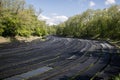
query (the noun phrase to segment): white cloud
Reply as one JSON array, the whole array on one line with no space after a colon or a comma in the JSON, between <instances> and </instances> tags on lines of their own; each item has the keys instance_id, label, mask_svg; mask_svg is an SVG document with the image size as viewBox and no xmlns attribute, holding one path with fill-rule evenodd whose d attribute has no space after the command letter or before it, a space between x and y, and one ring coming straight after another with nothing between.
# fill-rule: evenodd
<instances>
[{"instance_id":1,"label":"white cloud","mask_svg":"<svg viewBox=\"0 0 120 80\"><path fill-rule=\"evenodd\" d=\"M90 1L90 5L89 3L90 7L92 7L96 5L93 1Z\"/></svg>"},{"instance_id":2,"label":"white cloud","mask_svg":"<svg viewBox=\"0 0 120 80\"><path fill-rule=\"evenodd\" d=\"M50 18L43 15L39 15L38 18L40 20L45 20L45 21L50 19Z\"/></svg>"},{"instance_id":3,"label":"white cloud","mask_svg":"<svg viewBox=\"0 0 120 80\"><path fill-rule=\"evenodd\" d=\"M48 17L41 15L39 15L38 18L39 20L43 20L47 22L46 23L49 25L56 25L67 20L69 18L63 15L53 15L52 17Z\"/></svg>"},{"instance_id":4,"label":"white cloud","mask_svg":"<svg viewBox=\"0 0 120 80\"><path fill-rule=\"evenodd\" d=\"M115 4L117 2L114 0L106 0L105 3L107 5L111 4Z\"/></svg>"},{"instance_id":5,"label":"white cloud","mask_svg":"<svg viewBox=\"0 0 120 80\"><path fill-rule=\"evenodd\" d=\"M55 16L54 19L62 21L62 22L68 19L68 17L64 16Z\"/></svg>"}]
</instances>

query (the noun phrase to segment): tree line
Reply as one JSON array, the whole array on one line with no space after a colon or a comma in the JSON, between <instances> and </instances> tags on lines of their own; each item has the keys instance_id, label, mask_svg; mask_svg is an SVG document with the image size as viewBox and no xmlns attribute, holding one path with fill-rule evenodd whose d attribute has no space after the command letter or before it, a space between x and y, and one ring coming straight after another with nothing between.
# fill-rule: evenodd
<instances>
[{"instance_id":1,"label":"tree line","mask_svg":"<svg viewBox=\"0 0 120 80\"><path fill-rule=\"evenodd\" d=\"M96 39L100 38L105 39L110 39L119 40L120 38L120 5L116 5L112 6L108 8L101 10L100 9L96 10L89 9L81 14L79 14L69 18L67 21L58 25L57 26L56 34L58 35L70 37L85 38Z\"/></svg>"},{"instance_id":2,"label":"tree line","mask_svg":"<svg viewBox=\"0 0 120 80\"><path fill-rule=\"evenodd\" d=\"M33 36L44 36L50 34L55 34L56 32L56 35L71 37L83 38L87 38L98 39L98 38L111 39L119 40L120 38L120 5L115 5L105 9L101 10L100 9L96 10L89 9L82 13L69 18L68 20L56 26L48 26L45 21L41 21L36 18L39 17L34 13L36 13L34 8L33 5L27 5L25 1L26 0L0 0L0 36L8 37L21 36L27 37L32 35Z\"/></svg>"},{"instance_id":3,"label":"tree line","mask_svg":"<svg viewBox=\"0 0 120 80\"><path fill-rule=\"evenodd\" d=\"M47 28L47 26L45 22L46 21L41 21L37 19L38 16L34 14L36 13L34 8L33 5L27 5L25 1L26 0L0 0L0 36L9 37L21 36L28 37L32 35L33 36L44 36L52 32L49 32L53 30L51 28Z\"/></svg>"}]
</instances>

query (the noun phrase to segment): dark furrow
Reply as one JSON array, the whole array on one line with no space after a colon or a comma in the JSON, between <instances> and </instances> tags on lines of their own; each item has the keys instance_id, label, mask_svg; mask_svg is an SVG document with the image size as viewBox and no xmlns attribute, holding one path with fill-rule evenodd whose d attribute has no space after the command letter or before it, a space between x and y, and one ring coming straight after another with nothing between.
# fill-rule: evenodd
<instances>
[{"instance_id":1,"label":"dark furrow","mask_svg":"<svg viewBox=\"0 0 120 80\"><path fill-rule=\"evenodd\" d=\"M30 63L32 63L31 61ZM7 73L6 71L5 73ZM23 64L22 63L22 65L23 65ZM13 67L12 66L12 68L13 68ZM16 67L16 69L17 69L17 68ZM4 73L4 72L3 71L3 73Z\"/></svg>"},{"instance_id":2,"label":"dark furrow","mask_svg":"<svg viewBox=\"0 0 120 80\"><path fill-rule=\"evenodd\" d=\"M2 63L0 64L1 66L5 64L9 64L9 62L8 61L10 61L11 60L13 62L13 61L19 62L19 61L21 62L21 61L24 61L28 59L31 58L31 55L33 59L34 57L38 57L38 56L45 56L47 52L46 50L43 50L44 52L41 51L40 52L37 52L35 49L36 53L35 52L29 52L29 54L28 54L28 51L27 54L24 54L24 55L20 56L19 55L15 55L13 57L10 56L10 57L6 57L5 55L4 57L1 58L0 59L2 59ZM59 49L61 47L64 46L64 44L60 46L54 48L54 50ZM5 59L2 58L6 57ZM34 55L33 53L35 53ZM25 58L25 57L27 57ZM6 58L8 58L6 59ZM5 62L5 61L7 61ZM45 52L46 51L46 52ZM49 51L48 52L49 52ZM24 57L24 58L23 57ZM14 60L13 60L14 59ZM4 63L3 62L4 62ZM8 62L8 63L7 62ZM3 64L2 63L3 63Z\"/></svg>"},{"instance_id":3,"label":"dark furrow","mask_svg":"<svg viewBox=\"0 0 120 80\"><path fill-rule=\"evenodd\" d=\"M81 71L81 72L89 67L86 67L87 66L91 65L93 62L93 61L91 63L91 58L92 60L91 56L88 60L83 63L77 62L79 63L75 63L77 64L75 65L66 71L66 72L54 77L50 79L47 80L58 80L62 78L64 79L64 76L69 77L68 79L70 79L70 77L77 74ZM93 60L95 61L96 61L97 57ZM83 67L84 65L85 67ZM84 68L85 68L85 69L84 70Z\"/></svg>"},{"instance_id":4,"label":"dark furrow","mask_svg":"<svg viewBox=\"0 0 120 80\"><path fill-rule=\"evenodd\" d=\"M76 64L76 62L82 62L83 61L82 59L84 59L84 57L81 59L81 58L79 58L77 60L69 62L66 64L60 66L59 64L58 66L54 67L54 69L50 71L47 72L45 75L43 74L43 78L46 78L47 79L47 78L50 78L54 76L59 75L60 73L63 73L63 72L61 72L61 70L67 69L66 68L72 67L74 64ZM38 76L34 78L30 78L34 80L34 79L37 79L39 77L39 79L43 80L41 79L42 75ZM51 76L49 75L49 77L47 77L47 74L51 74L52 73L52 75ZM89 57L89 55L85 57ZM89 59L89 58L86 59L86 60ZM58 72L60 70L60 72ZM73 64L73 65L72 64ZM70 66L71 65L71 66ZM50 72L50 73L49 72ZM46 76L45 76L46 75Z\"/></svg>"},{"instance_id":5,"label":"dark furrow","mask_svg":"<svg viewBox=\"0 0 120 80\"><path fill-rule=\"evenodd\" d=\"M96 61L96 63L94 63L92 67L91 67L83 73L81 75L78 75L78 77L74 79L78 80L78 79L82 79L82 80L89 80L95 78L93 76L98 73L97 73L100 70L104 68L108 65L108 63L111 58L109 53L104 53L104 50L101 51L102 52L102 56L100 57L100 59L98 59L98 61ZM102 46L102 50L105 46L104 47ZM108 48L107 46L106 48ZM95 56L95 57L97 57ZM103 62L105 62L103 63ZM91 73L92 72L92 73ZM92 77L93 77L93 78Z\"/></svg>"},{"instance_id":6,"label":"dark furrow","mask_svg":"<svg viewBox=\"0 0 120 80\"><path fill-rule=\"evenodd\" d=\"M0 50L0 79L4 79L13 76L18 75L44 67L44 66L52 68L54 68L44 73L39 73L36 75L29 77L28 80L69 80L67 79L74 80L90 80L110 79L110 77L115 73L110 73L113 72L118 73L120 70L120 65L116 64L115 60L120 60L118 56L118 58L112 53L115 53L114 50L115 47L111 46L106 42L105 41L85 40L81 39L65 38L51 36L45 41L43 41L37 40L30 43L17 43L19 44L12 43L8 46L7 45L3 45ZM10 49L5 49L6 46L6 48L10 47Z\"/></svg>"}]
</instances>

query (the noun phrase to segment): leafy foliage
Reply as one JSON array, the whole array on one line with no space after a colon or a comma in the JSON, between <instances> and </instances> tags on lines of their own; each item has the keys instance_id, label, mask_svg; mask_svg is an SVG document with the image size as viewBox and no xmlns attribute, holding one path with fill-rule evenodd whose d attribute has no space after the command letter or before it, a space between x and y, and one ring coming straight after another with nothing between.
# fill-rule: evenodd
<instances>
[{"instance_id":1,"label":"leafy foliage","mask_svg":"<svg viewBox=\"0 0 120 80\"><path fill-rule=\"evenodd\" d=\"M83 13L72 17L67 20L67 21L63 23L58 25L57 28L57 32L56 30L57 35L59 35L71 37L86 38L98 38L113 39L118 39L119 41L120 37L120 6L118 5L114 5L107 9L101 10L93 10L89 9Z\"/></svg>"},{"instance_id":2,"label":"leafy foliage","mask_svg":"<svg viewBox=\"0 0 120 80\"><path fill-rule=\"evenodd\" d=\"M4 36L7 37L5 36L13 37L18 35L19 36L23 36L27 37L31 35L38 36L42 36L47 35L48 31L47 33L46 25L47 26L44 21L40 21L38 20L36 14L35 16L35 11L32 5L27 6L25 3L25 0L0 0L0 36Z\"/></svg>"}]
</instances>

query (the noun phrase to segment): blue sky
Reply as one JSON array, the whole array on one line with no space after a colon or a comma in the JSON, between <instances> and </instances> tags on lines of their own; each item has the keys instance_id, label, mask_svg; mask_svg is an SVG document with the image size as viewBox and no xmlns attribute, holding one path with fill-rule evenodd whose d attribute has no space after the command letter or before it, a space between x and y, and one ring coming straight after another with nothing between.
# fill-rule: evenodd
<instances>
[{"instance_id":1,"label":"blue sky","mask_svg":"<svg viewBox=\"0 0 120 80\"><path fill-rule=\"evenodd\" d=\"M106 8L112 5L116 4L120 4L120 0L26 0L27 4L32 4L36 10L37 12L39 9L43 9L41 10L43 11L39 17L39 19L44 20L46 20L48 24L52 25L53 24L57 24L64 21L68 19L68 17L70 17L77 14L81 13L90 8L93 9L101 9Z\"/></svg>"}]
</instances>

